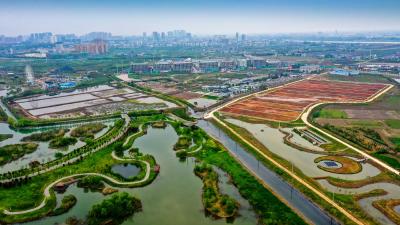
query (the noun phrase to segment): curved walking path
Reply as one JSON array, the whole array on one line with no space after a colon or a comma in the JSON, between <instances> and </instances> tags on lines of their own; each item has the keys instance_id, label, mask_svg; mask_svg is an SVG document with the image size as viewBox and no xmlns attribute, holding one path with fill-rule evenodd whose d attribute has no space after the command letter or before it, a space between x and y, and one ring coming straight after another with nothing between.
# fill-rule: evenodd
<instances>
[{"instance_id":1,"label":"curved walking path","mask_svg":"<svg viewBox=\"0 0 400 225\"><path fill-rule=\"evenodd\" d=\"M145 124L140 124L139 129L138 127L138 132L134 133L127 137L124 143L123 142L123 146L125 146L129 143L130 139L136 136L137 134L142 132L143 130L143 125Z\"/></svg>"},{"instance_id":2,"label":"curved walking path","mask_svg":"<svg viewBox=\"0 0 400 225\"><path fill-rule=\"evenodd\" d=\"M271 157L267 155L261 150L247 140L234 130L227 125L217 117L213 114L223 108L241 100L257 94L263 93L267 91L271 91L271 88L263 91L240 97L218 107L214 109L209 112L204 114L204 119L212 119L239 138L245 143L257 151L257 153L261 155L267 159L280 169L284 171L292 177L298 182L319 196L319 197L327 202L355 223L360 225L363 224L361 221L331 199L322 192L309 184L309 183L276 161ZM313 109L319 105L328 103L325 102L314 105L305 110L301 116L301 117L305 124L317 130L331 138L338 141L348 147L368 158L372 160L395 174L399 175L399 171L380 161L373 157L329 134L314 126L307 120L309 114ZM393 87L393 85L388 85L388 87L384 89L369 99L365 101L365 103L370 102L381 96ZM275 89L295 83L300 81L295 81L278 87L272 88ZM353 103L351 102L341 102L344 103ZM337 103L342 103L340 102L334 102Z\"/></svg>"},{"instance_id":3,"label":"curved walking path","mask_svg":"<svg viewBox=\"0 0 400 225\"><path fill-rule=\"evenodd\" d=\"M41 203L37 206L31 209L20 211L10 211L6 209L4 209L3 213L7 215L18 215L32 212L38 210L42 208L46 205L47 199L51 196L51 192L50 191L52 187L63 180L76 177L85 176L98 176L103 178L115 184L120 185L127 185L125 186L136 185L142 183L148 180L150 176L151 166L149 162L142 160L137 160L138 161L144 163L146 166L146 173L143 179L142 179L138 181L133 181L123 182L115 179L106 175L98 173L80 173L67 176L58 179L47 186L44 191L44 195L45 197ZM116 156L114 150L111 154L112 158L121 161L135 160L134 158L123 158ZM138 132L132 135L136 135L142 131L142 126L140 126ZM129 138L133 137L131 135Z\"/></svg>"},{"instance_id":4,"label":"curved walking path","mask_svg":"<svg viewBox=\"0 0 400 225\"><path fill-rule=\"evenodd\" d=\"M382 167L393 173L397 174L395 175L400 175L400 171L388 165L374 157L357 148L350 144L319 128L314 125L310 122L308 120L309 115L312 111L315 108L319 106L324 104L328 104L330 102L326 102L322 103L319 103L314 105L310 107L302 114L301 118L306 125L320 132L326 136L334 140L355 151L364 157L376 163ZM390 85L379 93L371 98L361 103L366 103L367 103L372 101L379 97L385 93L393 87L393 85ZM359 103L361 102L335 102L333 103L344 104L355 103Z\"/></svg>"},{"instance_id":5,"label":"curved walking path","mask_svg":"<svg viewBox=\"0 0 400 225\"><path fill-rule=\"evenodd\" d=\"M98 173L80 173L67 176L61 178L55 181L47 186L44 191L44 195L45 197L41 204L34 208L28 210L20 211L15 211L11 212L6 209L2 212L5 214L10 215L18 215L27 213L32 212L38 210L42 208L46 205L47 199L47 198L51 196L50 189L55 185L63 180L76 177L85 176L99 176L110 181L111 182L118 185L132 185L139 184L146 181L149 178L150 174L150 165L151 164L146 161L140 160L137 161L142 162L146 164L146 173L145 177L141 180L137 181L126 182L122 182L115 179L106 175ZM112 157L119 160L133 160L131 159L126 159L120 158L112 154Z\"/></svg>"},{"instance_id":6,"label":"curved walking path","mask_svg":"<svg viewBox=\"0 0 400 225\"><path fill-rule=\"evenodd\" d=\"M113 143L124 135L127 131L129 127L130 122L130 118L127 114L122 114L122 116L125 120L125 123L123 128L121 132L110 140L103 144L93 149L68 160L63 162L41 170L40 171L31 173L22 177L28 177L30 178L56 169L62 167L67 164L72 163L73 163L78 160L82 157L86 157L88 155L92 153L94 153L108 146ZM15 177L10 179L2 180L3 182L7 182L11 181L15 179Z\"/></svg>"},{"instance_id":7,"label":"curved walking path","mask_svg":"<svg viewBox=\"0 0 400 225\"><path fill-rule=\"evenodd\" d=\"M192 154L197 152L201 150L203 147L204 142L205 144L205 140L203 137L202 142L201 144L200 144L198 148L192 151L187 152L188 154Z\"/></svg>"},{"instance_id":8,"label":"curved walking path","mask_svg":"<svg viewBox=\"0 0 400 225\"><path fill-rule=\"evenodd\" d=\"M283 166L274 159L266 154L261 150L257 147L248 141L238 133L223 122L212 113L213 114L210 114L209 118L213 118L219 124L239 138L245 143L252 148L259 154L271 162L277 167L285 172L295 179L298 182L316 194L322 199L334 207L343 214L355 223L361 225L363 224L360 220L355 217L354 216L331 199L322 192L309 184L309 183L290 170ZM268 185L264 183L267 187Z\"/></svg>"}]
</instances>

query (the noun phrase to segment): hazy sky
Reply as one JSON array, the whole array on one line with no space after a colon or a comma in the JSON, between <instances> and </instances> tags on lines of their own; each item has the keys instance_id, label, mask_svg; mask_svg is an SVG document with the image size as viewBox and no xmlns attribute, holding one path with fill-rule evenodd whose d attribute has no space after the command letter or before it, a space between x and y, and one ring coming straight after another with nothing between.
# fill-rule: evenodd
<instances>
[{"instance_id":1,"label":"hazy sky","mask_svg":"<svg viewBox=\"0 0 400 225\"><path fill-rule=\"evenodd\" d=\"M393 30L400 31L400 0L235 0L148 0L144 1L130 0L37 0L0 0L0 34L11 35L50 31L54 33L73 33L82 34L94 31L107 31L116 34L128 35L141 34L142 32L165 31L176 29L185 29L196 34L232 34L237 31L243 33L280 33L332 31L382 31Z\"/></svg>"}]
</instances>

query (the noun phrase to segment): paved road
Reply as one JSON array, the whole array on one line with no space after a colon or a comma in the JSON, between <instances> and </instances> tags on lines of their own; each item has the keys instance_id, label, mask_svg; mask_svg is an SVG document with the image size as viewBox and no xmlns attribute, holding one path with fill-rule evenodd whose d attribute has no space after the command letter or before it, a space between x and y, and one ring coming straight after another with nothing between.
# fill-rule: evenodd
<instances>
[{"instance_id":1,"label":"paved road","mask_svg":"<svg viewBox=\"0 0 400 225\"><path fill-rule=\"evenodd\" d=\"M234 130L228 126L222 121L215 116L214 113L223 108L236 102L251 96L259 94L268 91L273 90L271 89L259 92L249 95L241 97L218 107L207 113L205 113L204 118L207 119L213 119L222 126L231 132L245 143L257 151L261 155L267 159L271 162L277 167L284 171L292 177L297 181L319 196L319 197L327 202L338 210L350 219L357 224L363 224L360 220L355 217L345 209L340 206L319 190L310 185L309 183L301 178L291 171L284 167L272 158L267 155L262 151L247 140ZM400 172L369 155L354 147L344 143L345 145L385 167L390 171L396 174ZM367 100L366 102L372 101L380 96L394 86L392 84L373 97ZM313 106L306 111L302 116L303 121L309 126L314 127L307 121L308 115L313 107L317 106ZM338 141L342 143L340 139L333 137L325 132L321 131L328 136L333 138ZM295 81L278 87L275 88L279 88L300 81Z\"/></svg>"},{"instance_id":2,"label":"paved road","mask_svg":"<svg viewBox=\"0 0 400 225\"><path fill-rule=\"evenodd\" d=\"M332 139L359 153L360 154L364 157L368 159L373 161L391 172L395 173L396 175L400 175L400 171L388 165L372 156L357 148L338 138L315 126L311 123L308 120L309 115L314 108L317 107L322 104L327 104L325 103L320 103L315 105L314 105L309 108L302 114L301 118L306 125L315 129ZM370 102L374 100L386 92L394 86L392 85L382 91L378 94L363 103L367 103ZM343 103L353 103L351 102L340 102Z\"/></svg>"}]
</instances>

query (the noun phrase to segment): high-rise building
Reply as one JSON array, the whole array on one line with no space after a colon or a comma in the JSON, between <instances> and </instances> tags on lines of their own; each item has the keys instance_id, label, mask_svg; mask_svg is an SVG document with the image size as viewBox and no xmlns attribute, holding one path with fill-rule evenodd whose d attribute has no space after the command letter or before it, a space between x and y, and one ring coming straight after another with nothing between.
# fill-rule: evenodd
<instances>
[{"instance_id":1,"label":"high-rise building","mask_svg":"<svg viewBox=\"0 0 400 225\"><path fill-rule=\"evenodd\" d=\"M246 41L246 35L244 34L241 35L241 40L242 42Z\"/></svg>"},{"instance_id":2,"label":"high-rise building","mask_svg":"<svg viewBox=\"0 0 400 225\"><path fill-rule=\"evenodd\" d=\"M239 40L239 33L237 31L235 36L236 38L236 42L240 41Z\"/></svg>"},{"instance_id":3,"label":"high-rise building","mask_svg":"<svg viewBox=\"0 0 400 225\"><path fill-rule=\"evenodd\" d=\"M57 36L56 35L52 35L50 38L50 43L55 44L58 40L57 41Z\"/></svg>"},{"instance_id":4,"label":"high-rise building","mask_svg":"<svg viewBox=\"0 0 400 225\"><path fill-rule=\"evenodd\" d=\"M145 40L147 37L147 33L145 32L143 32L143 35L142 35Z\"/></svg>"},{"instance_id":5,"label":"high-rise building","mask_svg":"<svg viewBox=\"0 0 400 225\"><path fill-rule=\"evenodd\" d=\"M86 43L75 45L75 51L82 53L99 54L104 54L108 52L108 45L105 41L101 40L97 39L99 40L95 40L89 43Z\"/></svg>"},{"instance_id":6,"label":"high-rise building","mask_svg":"<svg viewBox=\"0 0 400 225\"><path fill-rule=\"evenodd\" d=\"M49 43L50 41L50 37L51 39L52 33L50 32L46 32L42 33L33 33L31 34L29 39L31 42L42 43Z\"/></svg>"},{"instance_id":7,"label":"high-rise building","mask_svg":"<svg viewBox=\"0 0 400 225\"><path fill-rule=\"evenodd\" d=\"M153 42L154 41L159 41L160 37L159 33L155 31L152 33Z\"/></svg>"},{"instance_id":8,"label":"high-rise building","mask_svg":"<svg viewBox=\"0 0 400 225\"><path fill-rule=\"evenodd\" d=\"M107 40L111 39L112 35L111 33L103 32L92 32L87 34L83 36L82 35L82 39L86 41L91 41L99 39L102 40Z\"/></svg>"},{"instance_id":9,"label":"high-rise building","mask_svg":"<svg viewBox=\"0 0 400 225\"><path fill-rule=\"evenodd\" d=\"M162 32L161 35L161 40L165 40L165 32Z\"/></svg>"}]
</instances>

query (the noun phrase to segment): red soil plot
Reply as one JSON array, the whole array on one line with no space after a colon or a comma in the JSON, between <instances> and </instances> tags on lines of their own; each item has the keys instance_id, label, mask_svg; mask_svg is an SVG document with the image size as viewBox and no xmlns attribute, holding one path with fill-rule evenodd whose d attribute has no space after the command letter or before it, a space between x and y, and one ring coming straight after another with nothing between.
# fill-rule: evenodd
<instances>
[{"instance_id":1,"label":"red soil plot","mask_svg":"<svg viewBox=\"0 0 400 225\"><path fill-rule=\"evenodd\" d=\"M388 86L384 84L358 83L352 82L347 82L323 80L303 80L276 89L272 91L256 95L240 101L223 108L221 111L228 114L241 115L277 121L284 121L286 122L296 120L308 106L323 102L364 102L378 93Z\"/></svg>"}]
</instances>

